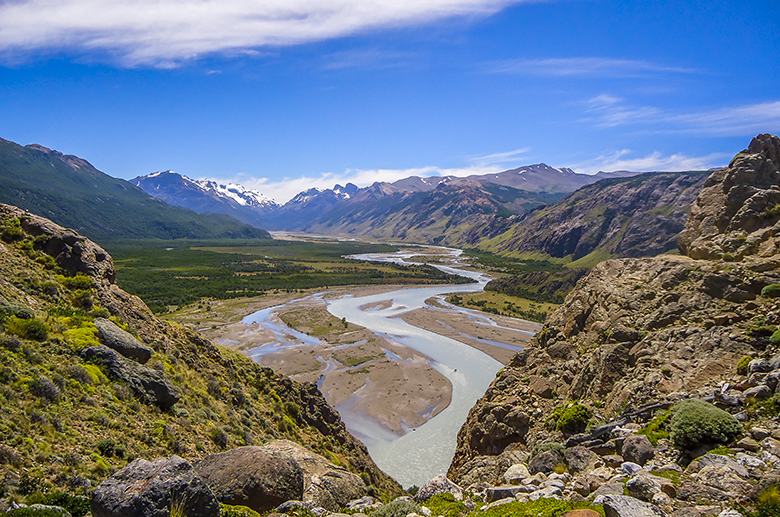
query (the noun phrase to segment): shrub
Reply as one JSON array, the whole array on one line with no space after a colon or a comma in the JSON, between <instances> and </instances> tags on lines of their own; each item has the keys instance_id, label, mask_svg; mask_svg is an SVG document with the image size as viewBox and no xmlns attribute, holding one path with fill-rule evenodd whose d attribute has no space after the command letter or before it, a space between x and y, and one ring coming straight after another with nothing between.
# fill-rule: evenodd
<instances>
[{"instance_id":1,"label":"shrub","mask_svg":"<svg viewBox=\"0 0 780 517\"><path fill-rule=\"evenodd\" d=\"M531 451L530 458L532 458L540 454L549 450L556 450L562 454L565 450L565 447L561 444L553 442L546 442L541 444L537 444Z\"/></svg>"},{"instance_id":2,"label":"shrub","mask_svg":"<svg viewBox=\"0 0 780 517\"><path fill-rule=\"evenodd\" d=\"M444 493L432 497L425 502L425 506L431 510L432 515L447 517L459 517L468 513L468 509L461 501L457 501L451 493Z\"/></svg>"},{"instance_id":3,"label":"shrub","mask_svg":"<svg viewBox=\"0 0 780 517\"><path fill-rule=\"evenodd\" d=\"M753 357L746 355L741 358L737 364L736 371L738 375L747 375L748 371L748 366ZM780 332L779 330L776 333Z\"/></svg>"},{"instance_id":4,"label":"shrub","mask_svg":"<svg viewBox=\"0 0 780 517\"><path fill-rule=\"evenodd\" d=\"M245 506L232 506L220 503L220 517L261 517L260 514L249 508Z\"/></svg>"},{"instance_id":5,"label":"shrub","mask_svg":"<svg viewBox=\"0 0 780 517\"><path fill-rule=\"evenodd\" d=\"M51 380L44 376L39 376L32 379L28 384L30 392L31 393L45 401L52 402L58 399L60 395L60 390Z\"/></svg>"},{"instance_id":6,"label":"shrub","mask_svg":"<svg viewBox=\"0 0 780 517\"><path fill-rule=\"evenodd\" d=\"M776 330L769 338L770 343L775 344L780 343L780 330Z\"/></svg>"},{"instance_id":7,"label":"shrub","mask_svg":"<svg viewBox=\"0 0 780 517\"><path fill-rule=\"evenodd\" d=\"M756 513L757 517L775 517L780 515L780 485L772 485L761 493L758 498L756 507L757 511Z\"/></svg>"},{"instance_id":8,"label":"shrub","mask_svg":"<svg viewBox=\"0 0 780 517\"><path fill-rule=\"evenodd\" d=\"M224 430L217 428L212 428L209 434L209 436L213 443L219 447L225 449L228 445L229 439L227 434Z\"/></svg>"},{"instance_id":9,"label":"shrub","mask_svg":"<svg viewBox=\"0 0 780 517\"><path fill-rule=\"evenodd\" d=\"M421 507L411 501L405 500L395 500L377 509L370 515L373 517L405 517L410 513L422 514L423 511Z\"/></svg>"},{"instance_id":10,"label":"shrub","mask_svg":"<svg viewBox=\"0 0 780 517\"><path fill-rule=\"evenodd\" d=\"M566 433L579 433L585 431L586 428L589 421L592 416L592 411L587 407L581 404L575 404L566 408L556 422L556 429L560 430Z\"/></svg>"},{"instance_id":11,"label":"shrub","mask_svg":"<svg viewBox=\"0 0 780 517\"><path fill-rule=\"evenodd\" d=\"M76 496L55 491L50 493L42 494L39 492L26 498L25 502L29 505L34 504L40 504L52 506L57 506L63 508L67 511L74 517L82 517L90 512L90 498L82 496Z\"/></svg>"},{"instance_id":12,"label":"shrub","mask_svg":"<svg viewBox=\"0 0 780 517\"><path fill-rule=\"evenodd\" d=\"M742 435L742 429L740 423L730 414L704 401L689 398L678 403L672 408L670 422L670 438L677 448L683 450L690 450L703 446L709 446L723 444L727 444Z\"/></svg>"},{"instance_id":13,"label":"shrub","mask_svg":"<svg viewBox=\"0 0 780 517\"><path fill-rule=\"evenodd\" d=\"M667 438L669 434L667 429L670 412L666 411L656 416L638 433L647 436L653 446L657 446L658 440Z\"/></svg>"},{"instance_id":14,"label":"shrub","mask_svg":"<svg viewBox=\"0 0 780 517\"><path fill-rule=\"evenodd\" d=\"M89 277L81 273L79 273L72 277L66 277L58 274L56 278L62 285L71 290L89 290L94 288L94 281Z\"/></svg>"},{"instance_id":15,"label":"shrub","mask_svg":"<svg viewBox=\"0 0 780 517\"><path fill-rule=\"evenodd\" d=\"M40 341L45 341L48 337L48 326L42 321L36 318L28 319L22 319L16 316L11 316L5 324L7 332L25 339Z\"/></svg>"},{"instance_id":16,"label":"shrub","mask_svg":"<svg viewBox=\"0 0 780 517\"><path fill-rule=\"evenodd\" d=\"M780 296L780 284L773 283L766 286L762 289L761 294L762 296L772 298Z\"/></svg>"}]
</instances>

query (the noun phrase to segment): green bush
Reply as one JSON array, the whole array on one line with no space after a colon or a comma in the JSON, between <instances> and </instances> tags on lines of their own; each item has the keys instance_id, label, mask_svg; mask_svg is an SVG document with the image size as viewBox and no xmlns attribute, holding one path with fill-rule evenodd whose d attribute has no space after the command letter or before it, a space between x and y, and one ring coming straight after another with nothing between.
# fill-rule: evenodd
<instances>
[{"instance_id":1,"label":"green bush","mask_svg":"<svg viewBox=\"0 0 780 517\"><path fill-rule=\"evenodd\" d=\"M261 517L261 515L255 511L245 506L232 506L220 503L220 517Z\"/></svg>"},{"instance_id":2,"label":"green bush","mask_svg":"<svg viewBox=\"0 0 780 517\"><path fill-rule=\"evenodd\" d=\"M425 502L425 506L431 510L432 515L446 517L459 517L468 513L468 509L461 501L457 501L451 493L445 493L434 496Z\"/></svg>"},{"instance_id":3,"label":"green bush","mask_svg":"<svg viewBox=\"0 0 780 517\"><path fill-rule=\"evenodd\" d=\"M566 408L558 419L555 426L557 430L560 430L566 433L580 433L586 430L589 421L592 416L592 411L587 407L581 404L575 404Z\"/></svg>"},{"instance_id":4,"label":"green bush","mask_svg":"<svg viewBox=\"0 0 780 517\"><path fill-rule=\"evenodd\" d=\"M759 495L756 507L757 508L756 517L775 517L780 516L780 485L772 485Z\"/></svg>"},{"instance_id":5,"label":"green bush","mask_svg":"<svg viewBox=\"0 0 780 517\"><path fill-rule=\"evenodd\" d=\"M742 428L739 422L730 414L704 401L693 399L687 399L672 406L670 422L670 438L677 448L683 450L690 450L703 446L711 446L729 443L742 435Z\"/></svg>"},{"instance_id":6,"label":"green bush","mask_svg":"<svg viewBox=\"0 0 780 517\"><path fill-rule=\"evenodd\" d=\"M532 458L540 454L549 450L556 450L562 454L565 450L565 448L562 444L554 442L546 442L541 444L537 444L531 451L530 458Z\"/></svg>"},{"instance_id":7,"label":"green bush","mask_svg":"<svg viewBox=\"0 0 780 517\"><path fill-rule=\"evenodd\" d=\"M74 517L82 517L90 512L90 498L82 496L76 496L56 491L44 494L37 493L27 497L25 501L27 505L38 504L53 506L57 506L63 508L67 511Z\"/></svg>"},{"instance_id":8,"label":"green bush","mask_svg":"<svg viewBox=\"0 0 780 517\"><path fill-rule=\"evenodd\" d=\"M415 513L422 514L422 508L413 502L405 500L395 500L370 513L371 517L405 517L410 513Z\"/></svg>"},{"instance_id":9,"label":"green bush","mask_svg":"<svg viewBox=\"0 0 780 517\"><path fill-rule=\"evenodd\" d=\"M780 297L780 284L773 283L775 284L770 284L764 287L761 292L761 296L772 298L776 297Z\"/></svg>"},{"instance_id":10,"label":"green bush","mask_svg":"<svg viewBox=\"0 0 780 517\"><path fill-rule=\"evenodd\" d=\"M780 330L777 330L771 335L769 339L770 343L775 344L780 343Z\"/></svg>"},{"instance_id":11,"label":"green bush","mask_svg":"<svg viewBox=\"0 0 780 517\"><path fill-rule=\"evenodd\" d=\"M42 321L36 318L28 319L21 319L16 316L11 316L5 323L6 332L27 339L39 341L45 341L48 337L48 326Z\"/></svg>"},{"instance_id":12,"label":"green bush","mask_svg":"<svg viewBox=\"0 0 780 517\"><path fill-rule=\"evenodd\" d=\"M81 273L79 273L72 277L66 277L61 275L57 275L56 279L67 288L71 290L89 290L95 287L93 279Z\"/></svg>"},{"instance_id":13,"label":"green bush","mask_svg":"<svg viewBox=\"0 0 780 517\"><path fill-rule=\"evenodd\" d=\"M670 411L666 411L654 417L639 433L647 436L653 446L657 446L658 440L668 438L669 434L668 429L668 424L670 413Z\"/></svg>"},{"instance_id":14,"label":"green bush","mask_svg":"<svg viewBox=\"0 0 780 517\"><path fill-rule=\"evenodd\" d=\"M748 366L753 357L746 355L739 360L736 369L737 375L747 375L748 371ZM774 338L774 334L779 334L778 336L780 339L780 329L774 333L770 339Z\"/></svg>"}]
</instances>

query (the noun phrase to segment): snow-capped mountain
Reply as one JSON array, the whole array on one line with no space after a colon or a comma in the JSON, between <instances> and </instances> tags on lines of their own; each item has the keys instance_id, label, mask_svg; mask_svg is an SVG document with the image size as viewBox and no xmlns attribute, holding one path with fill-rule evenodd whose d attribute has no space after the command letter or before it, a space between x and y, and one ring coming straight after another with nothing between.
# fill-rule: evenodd
<instances>
[{"instance_id":1,"label":"snow-capped mountain","mask_svg":"<svg viewBox=\"0 0 780 517\"><path fill-rule=\"evenodd\" d=\"M210 180L195 180L168 170L137 177L129 181L150 195L175 206L181 206L201 213L208 212L226 214L246 223L259 227L267 226L265 216L280 207L276 202L259 192L235 183L227 183Z\"/></svg>"}]
</instances>

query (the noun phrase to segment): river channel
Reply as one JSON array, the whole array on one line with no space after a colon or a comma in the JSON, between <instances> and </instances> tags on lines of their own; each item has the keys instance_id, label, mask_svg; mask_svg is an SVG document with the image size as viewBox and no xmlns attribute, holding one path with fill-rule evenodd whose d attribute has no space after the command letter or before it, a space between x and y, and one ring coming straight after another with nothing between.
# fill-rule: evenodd
<instances>
[{"instance_id":1,"label":"river channel","mask_svg":"<svg viewBox=\"0 0 780 517\"><path fill-rule=\"evenodd\" d=\"M475 402L483 395L502 364L488 355L466 344L408 324L399 317L404 313L428 306L425 301L431 298L440 298L449 293L467 293L482 291L489 278L479 272L443 265L435 265L441 270L471 278L475 283L460 285L445 285L417 288L409 288L361 297L348 296L328 301L327 310L335 316L364 327L385 338L417 350L432 359L431 365L452 383L452 398L449 406L423 425L400 436L394 433L355 407L359 400L358 395L336 407L350 432L366 444L372 457L379 467L406 487L413 485L421 486L436 475L446 472L454 454L458 432ZM420 255L419 251L388 254L370 254L354 256L355 259L409 264L408 259ZM275 307L247 316L245 323L259 322L262 326L271 312L281 307ZM456 262L461 250L437 248L438 252L449 255ZM494 323L486 315L480 315L474 326ZM386 302L378 309L362 310L361 307ZM262 354L262 349L255 349L250 355ZM454 307L446 310L471 311Z\"/></svg>"}]
</instances>

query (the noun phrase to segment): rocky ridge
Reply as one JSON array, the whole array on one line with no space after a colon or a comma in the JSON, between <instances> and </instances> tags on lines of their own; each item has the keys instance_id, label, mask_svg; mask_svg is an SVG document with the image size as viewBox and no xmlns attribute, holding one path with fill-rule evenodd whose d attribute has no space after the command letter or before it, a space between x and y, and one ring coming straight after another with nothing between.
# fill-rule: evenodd
<instances>
[{"instance_id":1,"label":"rocky ridge","mask_svg":"<svg viewBox=\"0 0 780 517\"><path fill-rule=\"evenodd\" d=\"M528 498L542 487L555 496L573 499L588 496L623 497L623 481L629 497L655 506L651 514L699 515L723 512L732 504L754 504L759 491L780 480L777 379L780 375L780 347L772 336L780 323L780 304L774 296L780 279L780 258L775 247L779 214L774 214L774 196L780 189L780 138L761 134L727 167L712 174L691 210L691 217L680 239L680 250L688 255L635 259L609 260L596 266L574 289L527 348L513 358L474 407L458 436L458 447L448 476L462 486L491 493L497 481L511 483L519 469L521 481L511 490L516 498ZM726 438L682 446L669 435L669 409L688 399L698 399L727 411L742 435L742 440ZM625 444L643 440L644 456ZM718 444L730 447L720 454L704 454ZM657 443L644 442L644 435L653 436ZM691 429L707 427L697 420ZM584 433L587 421L596 427Z\"/></svg>"},{"instance_id":2,"label":"rocky ridge","mask_svg":"<svg viewBox=\"0 0 780 517\"><path fill-rule=\"evenodd\" d=\"M0 204L0 438L0 507L22 497L46 497L47 493L91 494L97 485L132 462L176 455L182 460L172 470L178 473L191 469L179 466L214 454L285 439L287 447L275 449L273 455L297 464L293 457L320 457L317 475L328 482L319 487L340 486L336 478L350 481L349 497L400 493L400 486L375 466L364 445L349 434L341 421L314 384L294 382L231 351L218 347L189 331L157 319L142 301L116 286L113 260L103 249L87 238L19 208ZM156 511L168 511L169 499L155 502Z\"/></svg>"}]
</instances>

